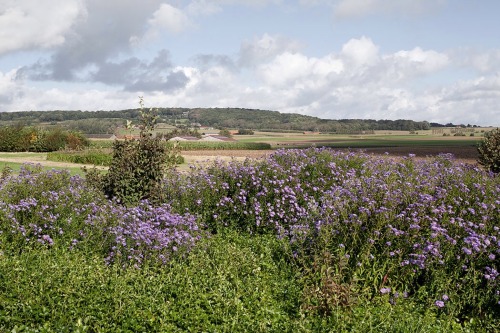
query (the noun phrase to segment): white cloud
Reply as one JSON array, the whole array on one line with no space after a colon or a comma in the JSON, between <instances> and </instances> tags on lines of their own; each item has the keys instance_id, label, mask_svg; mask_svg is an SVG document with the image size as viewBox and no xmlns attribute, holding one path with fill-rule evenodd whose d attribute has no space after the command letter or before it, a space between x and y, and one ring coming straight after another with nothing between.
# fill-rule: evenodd
<instances>
[{"instance_id":1,"label":"white cloud","mask_svg":"<svg viewBox=\"0 0 500 333\"><path fill-rule=\"evenodd\" d=\"M444 5L448 0L341 0L339 1L324 1L331 3L334 7L334 13L336 17L341 18L359 17L377 13L392 14L414 15L432 11L437 9Z\"/></svg>"},{"instance_id":2,"label":"white cloud","mask_svg":"<svg viewBox=\"0 0 500 333\"><path fill-rule=\"evenodd\" d=\"M12 51L40 48L48 48L60 45L64 43L73 26L78 20L83 18L86 13L84 5L81 0L48 0L42 1L20 0L2 0L1 7L5 8L0 13L0 54Z\"/></svg>"},{"instance_id":3,"label":"white cloud","mask_svg":"<svg viewBox=\"0 0 500 333\"><path fill-rule=\"evenodd\" d=\"M348 60L352 63L357 66L366 65L373 65L378 59L378 52L379 48L372 41L372 40L363 36L359 39L352 39L342 46L342 55L346 56Z\"/></svg>"},{"instance_id":4,"label":"white cloud","mask_svg":"<svg viewBox=\"0 0 500 333\"><path fill-rule=\"evenodd\" d=\"M480 52L474 50L467 49L461 50L454 55L458 59L457 63L464 67L471 67L483 74L491 73L500 71L500 49L496 49Z\"/></svg>"},{"instance_id":5,"label":"white cloud","mask_svg":"<svg viewBox=\"0 0 500 333\"><path fill-rule=\"evenodd\" d=\"M252 40L247 40L242 43L239 54L239 63L243 66L252 66L271 60L276 56L285 52L297 52L301 47L300 43L294 41L282 36L273 36L266 33L259 38L255 38Z\"/></svg>"},{"instance_id":6,"label":"white cloud","mask_svg":"<svg viewBox=\"0 0 500 333\"><path fill-rule=\"evenodd\" d=\"M193 25L193 24L185 13L181 10L169 4L164 3L160 6L158 10L153 13L152 18L148 22L151 29L148 33L155 35L162 31L166 31L173 34L179 33L187 29Z\"/></svg>"},{"instance_id":7,"label":"white cloud","mask_svg":"<svg viewBox=\"0 0 500 333\"><path fill-rule=\"evenodd\" d=\"M344 70L344 64L338 57L331 55L321 58L309 58L303 54L287 52L279 55L272 61L259 67L258 71L265 84L274 87L288 87L299 86L324 84L331 74L338 74Z\"/></svg>"},{"instance_id":8,"label":"white cloud","mask_svg":"<svg viewBox=\"0 0 500 333\"><path fill-rule=\"evenodd\" d=\"M186 6L186 10L189 14L194 16L199 15L212 15L218 13L222 11L224 6L233 5L241 5L251 7L264 7L268 5L275 4L279 4L283 2L283 0L193 0Z\"/></svg>"},{"instance_id":9,"label":"white cloud","mask_svg":"<svg viewBox=\"0 0 500 333\"><path fill-rule=\"evenodd\" d=\"M418 47L408 51L404 50L387 55L383 57L385 70L384 71L385 78L397 81L422 76L427 74L431 75L447 67L451 63L448 55L431 50L423 50Z\"/></svg>"},{"instance_id":10,"label":"white cloud","mask_svg":"<svg viewBox=\"0 0 500 333\"><path fill-rule=\"evenodd\" d=\"M345 118L406 119L500 125L500 114L497 110L500 101L500 50L494 49L483 52L471 49L440 52L415 46L388 53L367 36L349 39L342 47L314 57L305 53L303 45L292 38L268 32L243 41L239 48L233 46L234 54L194 55L192 67L179 67L174 62L179 54L173 45L164 45L164 39L146 40L142 38L167 33L175 35L205 21L202 15L223 15L225 6L241 7L273 5L285 1L215 0L176 1L152 0L141 2L134 0L48 0L41 2L22 0L0 0L8 8L0 13L0 54L12 51L49 48L50 55L20 69L6 69L0 73L0 110L87 109L117 109L137 106L136 96L143 93L149 105L196 107L248 107L309 114L324 118ZM329 6L338 18L357 17L373 14L397 14L408 15L433 9L444 1L418 0L301 0L300 4ZM131 48L130 40L143 42ZM169 42L177 43L176 36L169 36Z\"/></svg>"},{"instance_id":11,"label":"white cloud","mask_svg":"<svg viewBox=\"0 0 500 333\"><path fill-rule=\"evenodd\" d=\"M9 105L14 101L19 90L18 88L18 84L15 79L16 77L16 70L12 70L6 73L0 72L0 106L5 105Z\"/></svg>"}]
</instances>

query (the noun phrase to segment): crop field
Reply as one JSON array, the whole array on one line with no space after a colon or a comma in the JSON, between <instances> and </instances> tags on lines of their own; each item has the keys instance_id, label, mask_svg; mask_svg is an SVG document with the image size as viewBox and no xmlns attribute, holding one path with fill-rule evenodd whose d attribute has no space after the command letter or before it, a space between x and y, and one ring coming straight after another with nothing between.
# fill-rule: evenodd
<instances>
[{"instance_id":1,"label":"crop field","mask_svg":"<svg viewBox=\"0 0 500 333\"><path fill-rule=\"evenodd\" d=\"M187 331L230 332L492 332L500 330L500 241L500 179L473 165L461 163L448 154L428 158L379 156L345 150L310 148L267 151L258 159L214 161L180 172L173 170L166 174L161 187L161 202L154 204L147 201L128 207L109 199L79 176L63 170L46 171L39 166L23 166L16 175L2 174L0 184L0 331L33 332L77 331L82 332L183 332Z\"/></svg>"},{"instance_id":2,"label":"crop field","mask_svg":"<svg viewBox=\"0 0 500 333\"><path fill-rule=\"evenodd\" d=\"M404 131L397 132L395 131L390 133L384 132L373 134L346 135L330 134L287 133L261 132L257 132L253 135L248 135L234 136L238 141L247 142L264 142L279 145L287 144L291 146L301 146L313 144L319 144L334 147L346 148L381 147L396 147L403 146L407 147L422 146L464 146L477 144L481 138L479 134L473 137L469 136L461 137L433 135L429 133L425 134L407 134L410 132Z\"/></svg>"}]
</instances>

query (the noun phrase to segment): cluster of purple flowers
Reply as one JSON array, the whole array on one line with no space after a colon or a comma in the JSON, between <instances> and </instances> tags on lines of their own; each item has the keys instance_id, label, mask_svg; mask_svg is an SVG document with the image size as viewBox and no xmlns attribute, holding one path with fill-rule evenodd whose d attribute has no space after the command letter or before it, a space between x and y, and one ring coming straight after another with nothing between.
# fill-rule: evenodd
<instances>
[{"instance_id":1,"label":"cluster of purple flowers","mask_svg":"<svg viewBox=\"0 0 500 333\"><path fill-rule=\"evenodd\" d=\"M77 229L80 234L84 232L85 227L83 223L87 215L92 213L92 206L99 205L94 202L103 197L89 191L86 187L84 180L79 177L71 177L68 172L55 170L44 172L38 165L25 165L18 176L11 176L3 180L0 184L0 210L1 230L13 242L17 242L21 244L41 244L51 247L57 242L62 242L71 237L72 230Z\"/></svg>"},{"instance_id":2,"label":"cluster of purple flowers","mask_svg":"<svg viewBox=\"0 0 500 333\"><path fill-rule=\"evenodd\" d=\"M498 274L500 247L500 179L471 165L455 163L448 154L424 161L409 157L396 159L369 156L364 154L311 148L306 150L281 150L259 162L216 162L208 168L193 167L187 176L175 175L165 181L164 191L172 207L179 211L186 211L201 216L203 221L214 230L231 227L255 233L270 232L290 241L297 251L308 252L313 246L338 250L341 243L346 246L337 252L347 257L352 268L351 277L370 274L366 267L377 267L386 271L373 274L371 283L387 273L394 287L415 293L424 279L432 280L437 292L467 293L471 277L479 272L485 285L472 288L482 288L490 296L500 289ZM443 272L448 272L449 282L442 278Z\"/></svg>"},{"instance_id":3,"label":"cluster of purple flowers","mask_svg":"<svg viewBox=\"0 0 500 333\"><path fill-rule=\"evenodd\" d=\"M124 265L140 266L147 260L165 264L169 261L172 254L185 253L202 237L195 216L174 214L170 212L170 207L166 205L155 207L151 206L146 200L136 207L128 208L116 205L112 213L116 216L117 224L109 229L109 234L113 237L111 251L105 260L109 264L118 262Z\"/></svg>"},{"instance_id":4,"label":"cluster of purple flowers","mask_svg":"<svg viewBox=\"0 0 500 333\"><path fill-rule=\"evenodd\" d=\"M45 172L38 166L25 165L19 175L3 179L0 183L0 236L9 243L18 248L41 245L47 247L62 246L70 249L87 248L101 252L107 263L118 263L124 266L130 265L139 266L146 261L152 261L164 264L174 255L181 255L191 248L200 237L201 233L194 216L174 214L167 205L153 206L146 201L135 207L127 208L105 198L103 194L87 186L84 179L70 176L68 172L54 170Z\"/></svg>"}]
</instances>

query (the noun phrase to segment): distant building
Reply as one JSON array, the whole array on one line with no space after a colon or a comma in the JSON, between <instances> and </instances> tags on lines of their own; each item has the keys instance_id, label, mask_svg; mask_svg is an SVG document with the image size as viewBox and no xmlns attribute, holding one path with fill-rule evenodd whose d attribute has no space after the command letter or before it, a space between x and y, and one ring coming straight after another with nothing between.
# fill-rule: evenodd
<instances>
[{"instance_id":1,"label":"distant building","mask_svg":"<svg viewBox=\"0 0 500 333\"><path fill-rule=\"evenodd\" d=\"M177 136L167 140L170 141L199 141L199 139L195 137L191 136Z\"/></svg>"},{"instance_id":2,"label":"distant building","mask_svg":"<svg viewBox=\"0 0 500 333\"><path fill-rule=\"evenodd\" d=\"M210 134L206 135L204 135L200 141L211 141L218 142L216 141L223 142L232 142L236 141L235 139L226 137L225 136Z\"/></svg>"}]
</instances>

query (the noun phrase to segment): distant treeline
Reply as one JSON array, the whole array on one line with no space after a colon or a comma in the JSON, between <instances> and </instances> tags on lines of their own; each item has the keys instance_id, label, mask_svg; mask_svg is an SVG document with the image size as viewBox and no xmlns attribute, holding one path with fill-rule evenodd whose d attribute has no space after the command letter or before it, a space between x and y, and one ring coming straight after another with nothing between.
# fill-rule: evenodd
<instances>
[{"instance_id":1,"label":"distant treeline","mask_svg":"<svg viewBox=\"0 0 500 333\"><path fill-rule=\"evenodd\" d=\"M337 133L348 133L378 130L405 130L410 131L427 130L431 128L431 124L426 121L420 122L409 120L339 119L341 120L322 119L315 117L298 114L282 113L276 111L236 108L158 108L159 121L177 124L183 119L185 125L195 124L217 128L224 128L261 130L265 129L289 131L311 131ZM30 125L42 123L57 124L69 129L81 131L85 133L111 133L126 120L138 121L140 116L139 109L129 109L116 111L64 111L60 110L46 111L0 112L0 124L20 122Z\"/></svg>"},{"instance_id":2,"label":"distant treeline","mask_svg":"<svg viewBox=\"0 0 500 333\"><path fill-rule=\"evenodd\" d=\"M408 120L377 120L355 119L344 119L338 120L322 119L315 117L298 114L282 113L275 111L271 111L227 108L229 109L194 109L189 112L189 119L193 122L199 123L208 126L219 128L247 128L256 130L265 129L290 130L345 133L375 130L406 130L410 131L430 129L430 125L427 121L419 122Z\"/></svg>"}]
</instances>

